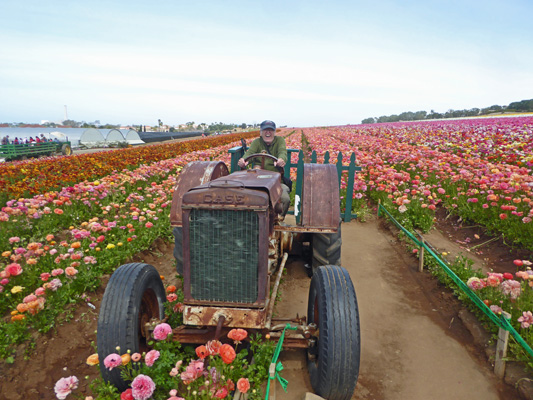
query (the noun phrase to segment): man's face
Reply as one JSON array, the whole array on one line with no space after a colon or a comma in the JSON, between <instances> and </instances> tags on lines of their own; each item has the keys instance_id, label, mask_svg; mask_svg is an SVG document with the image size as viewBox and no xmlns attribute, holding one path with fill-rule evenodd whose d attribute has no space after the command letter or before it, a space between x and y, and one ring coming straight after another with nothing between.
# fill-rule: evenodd
<instances>
[{"instance_id":1,"label":"man's face","mask_svg":"<svg viewBox=\"0 0 533 400\"><path fill-rule=\"evenodd\" d=\"M270 144L273 142L275 135L275 131L272 129L265 129L261 131L261 137L262 137L266 144Z\"/></svg>"}]
</instances>

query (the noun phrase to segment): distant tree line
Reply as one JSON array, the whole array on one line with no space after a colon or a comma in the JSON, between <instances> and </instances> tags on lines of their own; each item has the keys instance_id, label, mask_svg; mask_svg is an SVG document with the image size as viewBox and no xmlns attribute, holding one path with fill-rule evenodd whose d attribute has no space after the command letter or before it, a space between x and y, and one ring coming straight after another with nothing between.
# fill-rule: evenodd
<instances>
[{"instance_id":1,"label":"distant tree line","mask_svg":"<svg viewBox=\"0 0 533 400\"><path fill-rule=\"evenodd\" d=\"M362 120L362 124L367 124L387 122L410 121L429 119L455 118L475 116L486 115L493 113L504 112L533 112L533 99L509 103L508 106L493 105L482 109L478 108L459 110L450 109L444 113L439 113L432 110L428 113L426 111L406 112L396 115L383 116L374 118L374 117L367 118Z\"/></svg>"}]
</instances>

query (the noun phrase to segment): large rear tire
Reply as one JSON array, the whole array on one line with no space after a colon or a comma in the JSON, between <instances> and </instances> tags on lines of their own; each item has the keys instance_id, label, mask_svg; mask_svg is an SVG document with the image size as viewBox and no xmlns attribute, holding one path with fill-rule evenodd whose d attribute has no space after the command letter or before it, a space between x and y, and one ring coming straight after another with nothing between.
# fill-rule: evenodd
<instances>
[{"instance_id":1,"label":"large rear tire","mask_svg":"<svg viewBox=\"0 0 533 400\"><path fill-rule=\"evenodd\" d=\"M110 371L104 366L104 358L112 353L125 354L129 349L132 353L147 351L148 348L143 326L153 318L164 319L164 309L163 305L166 300L165 290L159 274L153 266L140 263L133 263L123 265L117 269L110 279L105 291L100 310L97 331L97 345L101 374L105 381L109 382L122 391L126 390L128 385L120 375L120 369L116 368ZM120 350L115 349L119 346Z\"/></svg>"},{"instance_id":2,"label":"large rear tire","mask_svg":"<svg viewBox=\"0 0 533 400\"><path fill-rule=\"evenodd\" d=\"M183 275L183 227L176 227L173 229L173 233L175 240L174 252L173 253L176 260L176 268L178 274Z\"/></svg>"},{"instance_id":3,"label":"large rear tire","mask_svg":"<svg viewBox=\"0 0 533 400\"><path fill-rule=\"evenodd\" d=\"M341 247L342 245L341 228L340 222L336 233L314 233L312 237L312 269L313 273L319 267L325 265L341 265Z\"/></svg>"},{"instance_id":4,"label":"large rear tire","mask_svg":"<svg viewBox=\"0 0 533 400\"><path fill-rule=\"evenodd\" d=\"M70 145L68 144L63 144L61 148L61 153L68 156L72 154L72 149Z\"/></svg>"},{"instance_id":5,"label":"large rear tire","mask_svg":"<svg viewBox=\"0 0 533 400\"><path fill-rule=\"evenodd\" d=\"M358 378L360 358L360 331L358 305L354 288L348 272L344 268L332 265L318 267L312 279L309 293L308 312L308 323L313 323L317 325L319 334L315 339L315 345L308 349L307 358L308 369L313 389L318 395L330 400L347 400L351 399Z\"/></svg>"}]
</instances>

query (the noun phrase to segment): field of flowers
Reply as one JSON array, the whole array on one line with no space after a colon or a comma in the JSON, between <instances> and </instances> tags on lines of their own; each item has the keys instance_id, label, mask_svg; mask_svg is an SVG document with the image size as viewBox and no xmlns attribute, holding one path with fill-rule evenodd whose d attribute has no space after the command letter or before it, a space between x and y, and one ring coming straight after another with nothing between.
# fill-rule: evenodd
<instances>
[{"instance_id":1,"label":"field of flowers","mask_svg":"<svg viewBox=\"0 0 533 400\"><path fill-rule=\"evenodd\" d=\"M182 143L151 146L86 155L54 158L5 164L0 167L10 174L10 185L0 187L7 199L0 212L0 316L0 358L12 363L16 344L26 341L34 331L44 333L53 328L58 318L69 319L69 305L83 300L100 285L100 277L111 272L131 256L147 248L159 237L170 238L169 209L178 173L189 161L217 159L229 162L228 149L236 145L242 136L229 135L212 139L188 141L185 147ZM42 193L28 198L18 197L17 187L23 187L28 170L41 177L41 184L31 189ZM95 170L90 180L76 179L77 168L87 163L88 158L99 160L100 169ZM59 190L52 190L60 182L43 172L52 165L60 163L64 166L67 177ZM148 164L146 158L157 160ZM244 137L258 135L252 132Z\"/></svg>"},{"instance_id":2,"label":"field of flowers","mask_svg":"<svg viewBox=\"0 0 533 400\"><path fill-rule=\"evenodd\" d=\"M240 144L241 136L230 135L181 143L147 146L85 155L0 164L0 356L6 363L12 362L16 345L28 340L33 333L50 331L58 320L68 321L71 304L85 300L100 284L101 276L110 273L129 258L150 246L157 237L170 238L169 211L172 194L179 172L189 161L217 159L229 163L228 149ZM303 149L307 156L314 150L320 163L328 151L332 160L341 151L347 161L352 151L363 169L355 178L354 212L371 209L379 201L409 230L427 231L433 226L437 207L443 207L469 221L483 226L493 235L503 237L506 243L533 251L533 117L383 124L282 130L280 134L286 137L288 148ZM533 274L529 267L533 259L526 259L509 266L509 273L485 276L469 269L460 276L491 305L496 313L502 309L512 314L512 321L531 346L533 339L528 329L533 323ZM347 174L342 176L341 189L345 191ZM258 133L245 134L249 139ZM295 169L290 175L295 179Z\"/></svg>"}]
</instances>

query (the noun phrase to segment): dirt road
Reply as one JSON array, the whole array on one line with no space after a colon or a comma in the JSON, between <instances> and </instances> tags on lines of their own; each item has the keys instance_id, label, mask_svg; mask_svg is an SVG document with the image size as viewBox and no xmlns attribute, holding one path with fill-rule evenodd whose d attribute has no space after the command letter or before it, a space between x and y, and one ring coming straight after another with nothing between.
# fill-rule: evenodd
<instances>
[{"instance_id":1,"label":"dirt road","mask_svg":"<svg viewBox=\"0 0 533 400\"><path fill-rule=\"evenodd\" d=\"M424 293L417 276L418 262L396 243L393 235L379 226L381 221L376 220L363 223L355 221L342 225L342 264L349 271L356 290L359 305L362 343L362 353L359 379L353 399L407 399L411 400L466 399L501 399L518 398L513 390L500 384L493 375L486 362L477 358L475 349L469 352L468 338L461 340L465 333L457 334L462 328L453 326L461 323L458 318L449 319L449 309L445 314L440 310L447 307L435 302ZM303 266L290 268L284 289L280 312L289 316L296 312L306 315L308 282ZM306 391L312 391L305 367L305 357L303 352L285 351L283 355L283 376L289 380L288 394L282 399L292 400L302 399ZM453 336L459 336L459 341Z\"/></svg>"}]
</instances>

